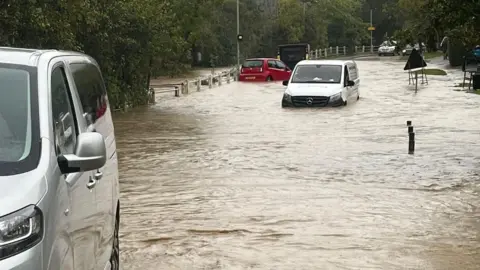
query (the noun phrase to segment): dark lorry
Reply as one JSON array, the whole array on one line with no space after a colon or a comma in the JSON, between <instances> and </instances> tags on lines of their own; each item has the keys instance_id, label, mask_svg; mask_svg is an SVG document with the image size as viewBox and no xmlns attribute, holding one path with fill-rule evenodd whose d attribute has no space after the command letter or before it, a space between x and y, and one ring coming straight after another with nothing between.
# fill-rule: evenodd
<instances>
[{"instance_id":1,"label":"dark lorry","mask_svg":"<svg viewBox=\"0 0 480 270\"><path fill-rule=\"evenodd\" d=\"M291 44L279 45L278 47L277 54L277 58L283 62L292 70L294 69L295 65L299 62L303 60L307 60L309 57L310 49L310 45L306 43L301 43L299 44Z\"/></svg>"}]
</instances>

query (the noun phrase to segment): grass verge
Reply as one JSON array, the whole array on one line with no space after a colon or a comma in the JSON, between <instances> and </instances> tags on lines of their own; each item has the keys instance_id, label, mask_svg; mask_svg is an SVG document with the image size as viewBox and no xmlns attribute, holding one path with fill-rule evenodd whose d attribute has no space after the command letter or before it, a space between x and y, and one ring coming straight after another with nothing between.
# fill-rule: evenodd
<instances>
[{"instance_id":1,"label":"grass verge","mask_svg":"<svg viewBox=\"0 0 480 270\"><path fill-rule=\"evenodd\" d=\"M438 51L434 52L428 52L424 53L424 59L427 60L428 60L439 57L443 57L443 53L441 51ZM404 56L400 56L400 60L408 60L409 56L410 55L406 55Z\"/></svg>"},{"instance_id":2,"label":"grass verge","mask_svg":"<svg viewBox=\"0 0 480 270\"><path fill-rule=\"evenodd\" d=\"M428 52L424 53L424 59L430 59L443 56L443 53L441 51L438 51L434 52Z\"/></svg>"},{"instance_id":3,"label":"grass verge","mask_svg":"<svg viewBox=\"0 0 480 270\"><path fill-rule=\"evenodd\" d=\"M428 75L437 76L443 76L447 75L447 72L441 69L437 69L433 68L430 69L426 68L428 69L424 69L424 74ZM422 71L420 70L416 71L415 72L415 73L421 75L422 73Z\"/></svg>"}]
</instances>

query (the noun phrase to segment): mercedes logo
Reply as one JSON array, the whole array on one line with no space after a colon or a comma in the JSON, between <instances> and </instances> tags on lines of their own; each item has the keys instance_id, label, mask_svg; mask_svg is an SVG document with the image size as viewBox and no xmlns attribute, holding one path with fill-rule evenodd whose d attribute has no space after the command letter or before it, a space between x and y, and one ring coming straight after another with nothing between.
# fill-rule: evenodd
<instances>
[{"instance_id":1,"label":"mercedes logo","mask_svg":"<svg viewBox=\"0 0 480 270\"><path fill-rule=\"evenodd\" d=\"M307 99L306 97L306 104L308 105L312 105L313 101L313 98L312 97L308 97Z\"/></svg>"}]
</instances>

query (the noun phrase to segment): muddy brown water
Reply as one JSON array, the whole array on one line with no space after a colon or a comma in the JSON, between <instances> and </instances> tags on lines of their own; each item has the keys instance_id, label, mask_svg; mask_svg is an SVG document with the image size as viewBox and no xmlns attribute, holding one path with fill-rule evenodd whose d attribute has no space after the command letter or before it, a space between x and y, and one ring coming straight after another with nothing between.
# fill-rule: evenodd
<instances>
[{"instance_id":1,"label":"muddy brown water","mask_svg":"<svg viewBox=\"0 0 480 270\"><path fill-rule=\"evenodd\" d=\"M361 75L361 100L341 108L303 109L281 109L280 104L284 87L279 82L268 84L235 83L178 98L166 96L154 106L116 115L115 120L121 175L121 244L123 269L306 269L480 269L479 176L480 137L479 116L480 96L453 91L454 79L458 81L458 72L445 77L429 78L429 86L421 86L416 94L408 84L402 61L357 61ZM412 120L416 131L416 154L407 155L407 120Z\"/></svg>"}]
</instances>

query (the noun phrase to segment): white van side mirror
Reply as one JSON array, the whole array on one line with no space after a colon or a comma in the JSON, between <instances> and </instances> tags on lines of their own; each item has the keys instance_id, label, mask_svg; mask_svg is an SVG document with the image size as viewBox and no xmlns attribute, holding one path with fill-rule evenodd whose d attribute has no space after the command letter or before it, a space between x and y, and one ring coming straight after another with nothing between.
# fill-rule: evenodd
<instances>
[{"instance_id":1,"label":"white van side mirror","mask_svg":"<svg viewBox=\"0 0 480 270\"><path fill-rule=\"evenodd\" d=\"M350 80L347 82L348 87L349 85L350 87L355 85L355 82Z\"/></svg>"},{"instance_id":2,"label":"white van side mirror","mask_svg":"<svg viewBox=\"0 0 480 270\"><path fill-rule=\"evenodd\" d=\"M288 80L284 80L286 81L283 81L283 85L286 86L288 86Z\"/></svg>"},{"instance_id":3,"label":"white van side mirror","mask_svg":"<svg viewBox=\"0 0 480 270\"><path fill-rule=\"evenodd\" d=\"M80 134L77 138L77 143L75 149L75 154L68 154L59 156L57 159L61 172L64 174L93 170L98 169L104 166L106 162L106 148L104 138L100 133L94 132L86 132Z\"/></svg>"}]
</instances>

